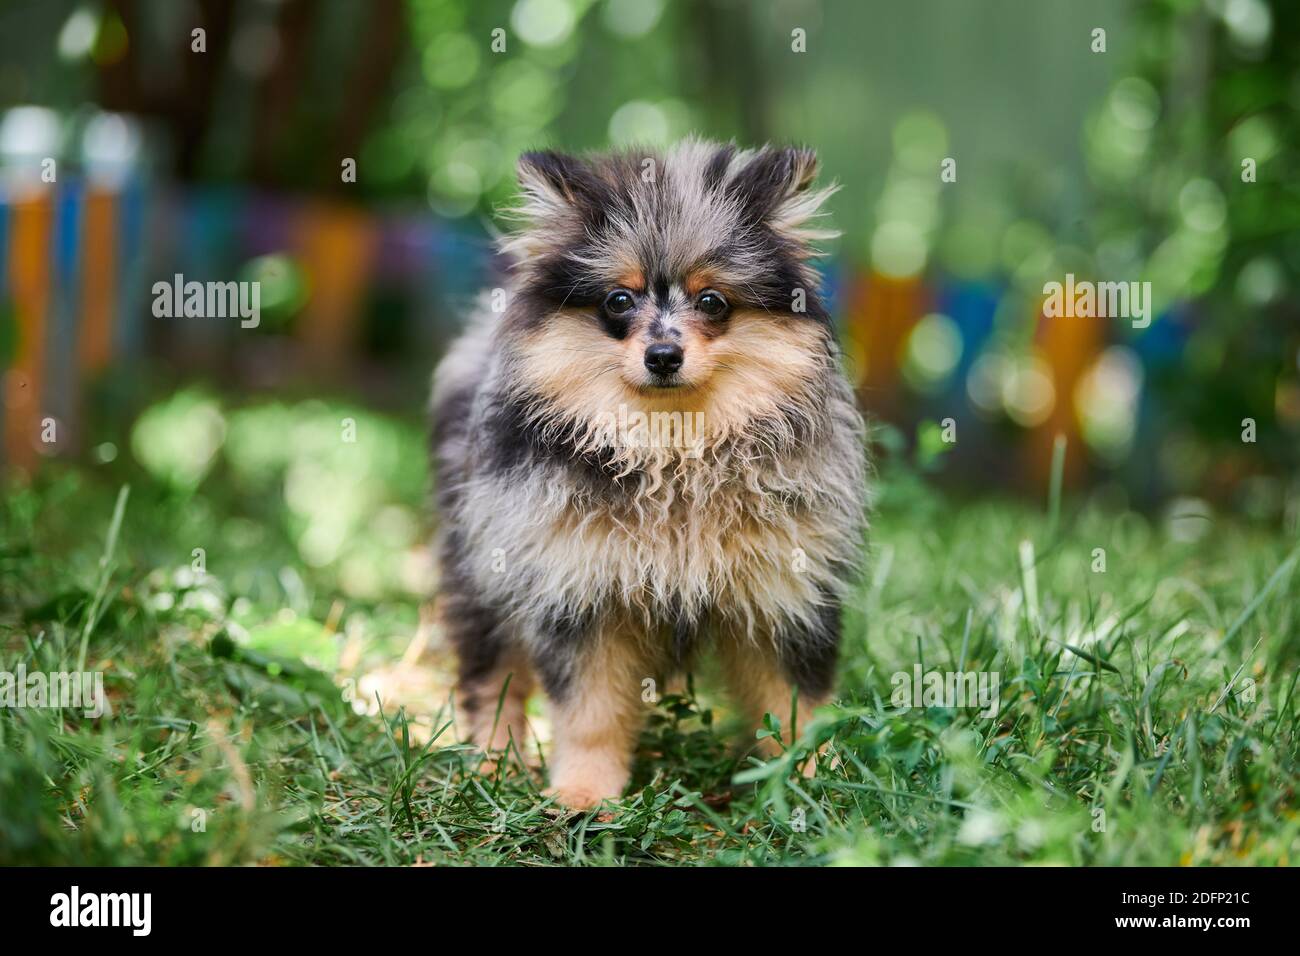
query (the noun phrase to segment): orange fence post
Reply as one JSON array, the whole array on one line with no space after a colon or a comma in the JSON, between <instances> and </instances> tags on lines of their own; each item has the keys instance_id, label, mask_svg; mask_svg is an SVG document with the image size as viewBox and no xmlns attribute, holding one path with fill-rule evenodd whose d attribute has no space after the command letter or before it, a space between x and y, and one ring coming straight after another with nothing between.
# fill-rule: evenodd
<instances>
[{"instance_id":1,"label":"orange fence post","mask_svg":"<svg viewBox=\"0 0 1300 956\"><path fill-rule=\"evenodd\" d=\"M1045 488L1050 478L1053 447L1056 435L1065 435L1067 442L1063 482L1068 485L1077 481L1083 473L1085 455L1075 395L1079 381L1100 353L1105 340L1107 317L1062 316L1050 317L1044 315L1045 298L1039 301L1036 332L1036 343L1051 371L1055 400L1048 418L1031 432L1027 449L1029 457L1029 473L1033 488Z\"/></svg>"},{"instance_id":2,"label":"orange fence post","mask_svg":"<svg viewBox=\"0 0 1300 956\"><path fill-rule=\"evenodd\" d=\"M312 363L322 367L335 368L344 364L346 351L356 344L363 296L369 279L374 238L368 218L361 212L348 206L317 204L304 209L298 240L309 282L309 301L300 319L298 331Z\"/></svg>"},{"instance_id":3,"label":"orange fence post","mask_svg":"<svg viewBox=\"0 0 1300 956\"><path fill-rule=\"evenodd\" d=\"M79 365L83 374L92 375L103 370L111 362L116 298L118 294L116 276L117 259L116 238L116 196L112 193L101 189L89 188L85 197L82 256L81 261L81 313Z\"/></svg>"},{"instance_id":4,"label":"orange fence post","mask_svg":"<svg viewBox=\"0 0 1300 956\"><path fill-rule=\"evenodd\" d=\"M47 327L51 290L50 286L53 219L53 200L49 189L40 189L17 196L11 207L11 238L9 274L17 325L16 355L6 377L4 390L5 454L7 461L23 470L30 471L37 458L44 398Z\"/></svg>"},{"instance_id":5,"label":"orange fence post","mask_svg":"<svg viewBox=\"0 0 1300 956\"><path fill-rule=\"evenodd\" d=\"M926 309L927 292L920 278L893 279L871 271L864 280L854 281L849 299L849 330L854 359L859 363L860 378L857 384L863 393L866 405L877 414L890 418L897 409L900 352L907 337Z\"/></svg>"}]
</instances>

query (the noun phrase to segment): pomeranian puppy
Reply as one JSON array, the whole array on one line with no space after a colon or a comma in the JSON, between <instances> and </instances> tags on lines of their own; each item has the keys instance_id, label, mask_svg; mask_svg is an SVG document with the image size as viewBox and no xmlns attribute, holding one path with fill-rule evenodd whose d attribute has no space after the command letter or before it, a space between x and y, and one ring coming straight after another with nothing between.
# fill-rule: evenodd
<instances>
[{"instance_id":1,"label":"pomeranian puppy","mask_svg":"<svg viewBox=\"0 0 1300 956\"><path fill-rule=\"evenodd\" d=\"M749 150L691 140L664 152L627 152L580 158L549 152L526 153L519 161L521 227L502 242L512 263L509 287L485 298L479 312L437 368L432 403L442 623L459 656L459 699L471 739L488 752L525 738L524 701L538 680L551 704L550 792L562 805L581 810L622 794L642 719L657 689L706 648L719 656L729 689L754 727L770 711L788 731L796 715L828 700L836 663L841 601L864 547L866 485L863 422L841 368L833 327L819 295L813 243L836 235L818 225L819 208L834 188L813 188L817 157L802 147Z\"/></svg>"}]
</instances>

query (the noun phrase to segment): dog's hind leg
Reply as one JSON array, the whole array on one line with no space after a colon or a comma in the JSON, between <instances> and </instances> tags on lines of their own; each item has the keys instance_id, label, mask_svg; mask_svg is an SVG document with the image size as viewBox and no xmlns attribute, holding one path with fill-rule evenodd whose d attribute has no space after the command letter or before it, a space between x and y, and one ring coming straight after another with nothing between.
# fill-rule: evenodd
<instances>
[{"instance_id":1,"label":"dog's hind leg","mask_svg":"<svg viewBox=\"0 0 1300 956\"><path fill-rule=\"evenodd\" d=\"M779 720L782 740L788 747L797 738L800 725L810 718L814 709L829 700L834 677L839 639L838 604L824 610L816 626L792 625L775 634L763 634L751 639L738 628L719 634L718 650L728 687L748 725L751 740L767 712ZM767 737L758 741L757 749L764 756L775 756L782 749L775 739ZM805 775L811 775L814 765L811 760L804 768Z\"/></svg>"},{"instance_id":2,"label":"dog's hind leg","mask_svg":"<svg viewBox=\"0 0 1300 956\"><path fill-rule=\"evenodd\" d=\"M463 736L488 753L501 752L513 741L520 758L527 754L525 704L534 687L534 677L526 655L514 639L514 635L493 611L471 594L454 590L443 594L441 615L444 628L458 656L457 702L462 718L460 722Z\"/></svg>"}]
</instances>

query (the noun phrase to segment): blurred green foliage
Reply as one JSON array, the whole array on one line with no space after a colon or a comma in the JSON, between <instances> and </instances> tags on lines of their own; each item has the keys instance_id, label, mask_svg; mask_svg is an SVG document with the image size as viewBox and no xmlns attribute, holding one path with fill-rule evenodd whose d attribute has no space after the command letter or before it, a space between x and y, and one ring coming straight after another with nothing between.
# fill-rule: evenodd
<instances>
[{"instance_id":1,"label":"blurred green foliage","mask_svg":"<svg viewBox=\"0 0 1300 956\"><path fill-rule=\"evenodd\" d=\"M69 144L97 106L143 117L151 127L149 161L160 174L427 210L484 240L496 210L514 196L514 158L531 148L588 149L669 142L691 133L742 142L803 141L817 148L827 177L843 185L829 203L830 219L845 233L830 271L847 286L869 269L894 279L925 278L927 294L952 281L991 289L996 302L989 336L926 302L898 360L909 401L963 402L1009 441L1040 424L1051 403L1075 402L1090 459L1130 484L1189 494L1236 488L1250 474L1289 472L1300 459L1300 185L1300 5L1266 0L1101 0L1091 3L988 4L935 0L904 4L847 0L379 0L365 4L228 4L202 0L12 0L0 13L0 108L37 101L66 116ZM1035 354L1042 284L1066 275L1151 283L1156 320L1148 330L1111 322L1076 395ZM310 291L291 260L272 254L248 266L264 283L268 331L286 327ZM191 52L190 28L207 29L206 53ZM1258 440L1246 446L1239 437L1245 418L1256 422ZM344 158L358 160L355 184L339 176Z\"/></svg>"},{"instance_id":2,"label":"blurred green foliage","mask_svg":"<svg viewBox=\"0 0 1300 956\"><path fill-rule=\"evenodd\" d=\"M234 407L199 387L183 389L145 410L130 433L133 455L151 478L181 497L193 495L201 483L215 473L232 495L248 503L248 520L235 520L216 530L223 550L262 547L265 521L296 549L298 560L325 573L342 592L354 598L417 592L420 569L405 563L422 539L421 517L407 503L420 501L427 482L422 429L352 405L334 401L266 402Z\"/></svg>"}]
</instances>

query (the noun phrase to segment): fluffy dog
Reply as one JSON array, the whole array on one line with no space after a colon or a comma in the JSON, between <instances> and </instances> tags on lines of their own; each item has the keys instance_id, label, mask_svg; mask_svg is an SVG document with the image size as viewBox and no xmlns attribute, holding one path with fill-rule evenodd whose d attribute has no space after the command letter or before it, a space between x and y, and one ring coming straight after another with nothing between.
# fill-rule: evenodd
<instances>
[{"instance_id":1,"label":"fluffy dog","mask_svg":"<svg viewBox=\"0 0 1300 956\"><path fill-rule=\"evenodd\" d=\"M643 689L670 678L706 647L719 655L730 689L755 726L770 711L789 729L795 700L803 713L829 697L835 669L842 597L864 545L866 483L862 420L840 366L836 341L810 262L816 242L835 235L817 225L820 205L833 190L813 188L817 157L800 147L748 150L691 140L664 152L629 152L580 158L549 152L526 153L519 161L521 226L502 243L512 262L510 287L485 302L436 371L432 405L441 573L441 619L459 655L459 696L473 741L491 751L524 737L524 702L538 679L552 707L551 793L565 806L585 809L622 794L644 711Z\"/></svg>"}]
</instances>

